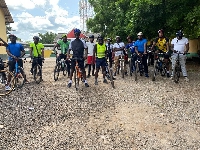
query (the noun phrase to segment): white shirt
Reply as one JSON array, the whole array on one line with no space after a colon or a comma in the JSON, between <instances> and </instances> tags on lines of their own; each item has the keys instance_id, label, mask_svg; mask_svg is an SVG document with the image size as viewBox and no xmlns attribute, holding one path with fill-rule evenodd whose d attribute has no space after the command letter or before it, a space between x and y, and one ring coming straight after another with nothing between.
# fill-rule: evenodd
<instances>
[{"instance_id":1,"label":"white shirt","mask_svg":"<svg viewBox=\"0 0 200 150\"><path fill-rule=\"evenodd\" d=\"M110 43L110 47L112 53L113 50L113 44ZM107 50L108 51L109 51L108 47L108 43L106 44Z\"/></svg>"},{"instance_id":2,"label":"white shirt","mask_svg":"<svg viewBox=\"0 0 200 150\"><path fill-rule=\"evenodd\" d=\"M93 41L93 43L89 42L86 42L86 46L88 47L88 56L93 56L93 52L95 44Z\"/></svg>"},{"instance_id":3,"label":"white shirt","mask_svg":"<svg viewBox=\"0 0 200 150\"><path fill-rule=\"evenodd\" d=\"M181 38L183 39L179 40L176 38L174 38L171 42L171 44L174 44L174 50L175 50L181 53L184 53L185 49L185 45L188 44L188 39L184 37Z\"/></svg>"},{"instance_id":4,"label":"white shirt","mask_svg":"<svg viewBox=\"0 0 200 150\"><path fill-rule=\"evenodd\" d=\"M116 48L120 48L125 47L125 44L122 42L118 43L114 43L113 48L113 49ZM115 54L115 56L118 56L123 54L123 51L116 51Z\"/></svg>"}]
</instances>

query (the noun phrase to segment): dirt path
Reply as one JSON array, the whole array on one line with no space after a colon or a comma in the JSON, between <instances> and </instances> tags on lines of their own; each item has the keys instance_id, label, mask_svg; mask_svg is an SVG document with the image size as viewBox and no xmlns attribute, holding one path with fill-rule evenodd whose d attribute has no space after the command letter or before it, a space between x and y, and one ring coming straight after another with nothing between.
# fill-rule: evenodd
<instances>
[{"instance_id":1,"label":"dirt path","mask_svg":"<svg viewBox=\"0 0 200 150\"><path fill-rule=\"evenodd\" d=\"M78 149L89 149L93 150L116 149L122 150L133 149L151 149L174 150L178 149L182 150L189 149L193 150L200 149L200 106L199 102L200 92L200 78L199 71L200 67L191 65L188 66L188 70L190 82L186 83L181 79L180 83L176 84L166 78L158 77L155 82L140 76L137 83L129 76L122 80L119 76L115 82L116 89L112 89L110 84L104 85L101 78L98 86L94 86L94 79L92 76L88 81L91 87L85 88L82 84L78 93L73 86L69 89L66 87L68 79L62 76L56 83L53 79L53 67L55 64L51 59L47 59L44 65L44 81L40 85L34 84L32 77L27 73L30 69L30 64L25 64L26 72L31 83L25 86L20 90L16 90L9 97L0 98L0 150L19 150L34 150L53 149L57 150Z\"/></svg>"}]
</instances>

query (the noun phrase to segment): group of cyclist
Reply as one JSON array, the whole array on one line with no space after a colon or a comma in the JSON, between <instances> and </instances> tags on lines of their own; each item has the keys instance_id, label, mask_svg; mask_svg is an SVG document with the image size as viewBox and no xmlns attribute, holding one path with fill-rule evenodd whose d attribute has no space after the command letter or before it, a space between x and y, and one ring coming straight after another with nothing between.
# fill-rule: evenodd
<instances>
[{"instance_id":1,"label":"group of cyclist","mask_svg":"<svg viewBox=\"0 0 200 150\"><path fill-rule=\"evenodd\" d=\"M98 83L98 75L101 67L103 75L103 83L108 83L105 77L106 71L105 67L108 59L109 67L113 67L113 59L114 61L114 72L113 76L116 76L119 69L119 59L123 56L126 61L128 57L127 51L130 50L133 61L133 66L135 66L135 62L139 56L141 58L144 69L145 77L149 78L148 69L147 58L148 54L147 47L147 39L143 38L143 33L141 32L137 33L138 39L134 41L131 35L127 37L128 44L126 46L119 36L116 36L116 42L112 45L112 38L107 38L107 43L104 43L104 38L100 35L97 39L97 43L94 43L94 35L89 36L89 40L90 41L86 42L80 38L81 31L78 29L74 29L75 39L71 41L71 42L67 40L67 35L63 35L61 40L59 40L53 49L56 55L56 62L59 62L62 58L66 60L67 70L69 79L68 86L70 88L72 84L72 78L76 63L72 58L78 58L78 64L83 74L83 81L86 87L89 87L89 85L86 78L90 78L92 70L92 76L95 76L95 85L99 84ZM183 37L182 31L178 31L175 38L171 41L171 51L173 52L172 59L172 69L174 67L177 55L177 52L180 52L180 62L183 75L186 81L190 81L187 77L187 73L185 65L186 61L186 54L189 49L189 43L187 38ZM16 42L17 37L14 35L9 35L11 43L7 43L0 38L1 44L0 42L0 46L5 46L9 57L8 59L9 71L14 71L15 60L19 59L18 63L23 69L23 62L20 58L24 56L25 52L24 48L21 44ZM164 53L164 62L166 63L167 73L167 77L170 77L169 65L170 51L169 39L164 35L164 30L158 30L158 36L152 44L150 49L155 51L155 59L157 58L157 54L161 52ZM34 71L32 69L36 62L42 67L42 63L44 60L44 45L41 43L39 43L39 37L34 35L33 39L33 43L30 44L30 55L32 60L32 64L31 73ZM84 61L87 60L88 72L87 77L86 74ZM127 68L125 62L124 67L125 74L127 74ZM8 85L6 85L6 90L10 90L9 83L9 78L8 81ZM59 54L56 48L60 47L61 51ZM70 51L74 51L71 59L70 57ZM173 77L173 71L170 76ZM25 79L27 83L29 82Z\"/></svg>"}]
</instances>

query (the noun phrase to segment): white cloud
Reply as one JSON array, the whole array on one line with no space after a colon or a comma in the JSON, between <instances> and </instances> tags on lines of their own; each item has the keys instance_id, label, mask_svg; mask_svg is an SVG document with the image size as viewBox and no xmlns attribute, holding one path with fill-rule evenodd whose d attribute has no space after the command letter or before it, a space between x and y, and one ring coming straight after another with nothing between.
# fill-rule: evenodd
<instances>
[{"instance_id":1,"label":"white cloud","mask_svg":"<svg viewBox=\"0 0 200 150\"><path fill-rule=\"evenodd\" d=\"M18 0L17 2L13 2L13 0L6 0L6 2L11 12L14 19L15 23L11 24L11 27L15 30L17 31L12 32L15 34L24 41L30 41L34 35L36 35L39 33L53 32L56 33L64 32L68 32L75 27L79 28L80 26L80 20L79 16L76 15L72 17L69 17L69 12L58 5L59 1L60 0ZM30 9L34 10L38 10L39 9L44 15L40 16L36 16L33 14L29 13Z\"/></svg>"}]
</instances>

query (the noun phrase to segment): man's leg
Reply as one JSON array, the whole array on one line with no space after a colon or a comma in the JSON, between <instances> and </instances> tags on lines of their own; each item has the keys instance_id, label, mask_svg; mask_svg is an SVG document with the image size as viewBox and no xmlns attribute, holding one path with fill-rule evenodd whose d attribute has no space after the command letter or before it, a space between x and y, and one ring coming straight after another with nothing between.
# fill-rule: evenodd
<instances>
[{"instance_id":1,"label":"man's leg","mask_svg":"<svg viewBox=\"0 0 200 150\"><path fill-rule=\"evenodd\" d=\"M114 59L115 69L114 76L116 76L117 71L119 63L119 56L115 56Z\"/></svg>"},{"instance_id":2,"label":"man's leg","mask_svg":"<svg viewBox=\"0 0 200 150\"><path fill-rule=\"evenodd\" d=\"M69 76L70 79L68 83L68 87L70 88L72 84L72 79L75 68L76 62L73 60L71 60L71 65L70 78Z\"/></svg>"},{"instance_id":3,"label":"man's leg","mask_svg":"<svg viewBox=\"0 0 200 150\"><path fill-rule=\"evenodd\" d=\"M186 64L186 55L180 55L180 60L181 68L183 75L184 76L186 81L190 81L189 80L187 77L187 72L185 62Z\"/></svg>"},{"instance_id":4,"label":"man's leg","mask_svg":"<svg viewBox=\"0 0 200 150\"><path fill-rule=\"evenodd\" d=\"M10 86L11 76L12 75L8 74L7 83L5 87L5 91L6 90L10 91L11 90ZM9 61L8 63L9 67L9 71L12 72L14 71L15 67L15 62L13 61Z\"/></svg>"},{"instance_id":5,"label":"man's leg","mask_svg":"<svg viewBox=\"0 0 200 150\"><path fill-rule=\"evenodd\" d=\"M171 77L174 77L173 76L173 71L175 66L177 55L175 54L171 56L172 60L172 70ZM172 79L173 79L174 78L172 78Z\"/></svg>"},{"instance_id":6,"label":"man's leg","mask_svg":"<svg viewBox=\"0 0 200 150\"><path fill-rule=\"evenodd\" d=\"M86 79L86 73L84 65L84 60L79 60L78 62L80 70L81 69L84 80L85 84L86 87L90 87L89 86Z\"/></svg>"},{"instance_id":7,"label":"man's leg","mask_svg":"<svg viewBox=\"0 0 200 150\"><path fill-rule=\"evenodd\" d=\"M103 73L103 82L106 83L107 83L107 80L105 79L106 73L106 67L105 69L106 63L106 59L102 59L101 65Z\"/></svg>"},{"instance_id":8,"label":"man's leg","mask_svg":"<svg viewBox=\"0 0 200 150\"><path fill-rule=\"evenodd\" d=\"M90 76L91 68L91 64L88 64L88 73L87 77L89 78Z\"/></svg>"},{"instance_id":9,"label":"man's leg","mask_svg":"<svg viewBox=\"0 0 200 150\"><path fill-rule=\"evenodd\" d=\"M167 77L169 78L170 77L169 72L169 55L167 53L164 57L164 61L166 65L167 73Z\"/></svg>"},{"instance_id":10,"label":"man's leg","mask_svg":"<svg viewBox=\"0 0 200 150\"><path fill-rule=\"evenodd\" d=\"M109 53L109 63L111 69L112 67L112 53Z\"/></svg>"},{"instance_id":11,"label":"man's leg","mask_svg":"<svg viewBox=\"0 0 200 150\"><path fill-rule=\"evenodd\" d=\"M99 84L98 83L98 75L100 68L100 61L97 57L96 59L96 66L95 79L95 85Z\"/></svg>"},{"instance_id":12,"label":"man's leg","mask_svg":"<svg viewBox=\"0 0 200 150\"><path fill-rule=\"evenodd\" d=\"M147 55L143 55L142 60L143 65L144 67L145 77L149 77L148 74L148 70L147 59Z\"/></svg>"}]
</instances>

